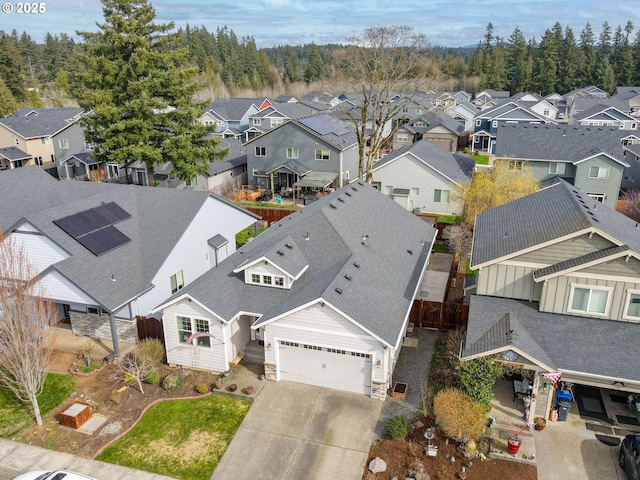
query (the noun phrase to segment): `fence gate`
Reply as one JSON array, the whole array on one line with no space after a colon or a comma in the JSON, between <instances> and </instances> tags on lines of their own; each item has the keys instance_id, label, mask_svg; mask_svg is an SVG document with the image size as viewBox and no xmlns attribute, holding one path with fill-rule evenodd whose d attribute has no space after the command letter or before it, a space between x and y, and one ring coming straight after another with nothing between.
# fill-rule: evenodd
<instances>
[{"instance_id":1,"label":"fence gate","mask_svg":"<svg viewBox=\"0 0 640 480\"><path fill-rule=\"evenodd\" d=\"M147 338L151 338L158 339L164 343L164 333L163 328L162 321L152 317L136 316L136 320L138 336L138 340L143 340Z\"/></svg>"},{"instance_id":2,"label":"fence gate","mask_svg":"<svg viewBox=\"0 0 640 480\"><path fill-rule=\"evenodd\" d=\"M414 300L410 316L410 322L417 327L423 327L432 328L440 330L447 330L459 328L466 328L468 319L468 306L461 303L446 303L423 300Z\"/></svg>"}]
</instances>

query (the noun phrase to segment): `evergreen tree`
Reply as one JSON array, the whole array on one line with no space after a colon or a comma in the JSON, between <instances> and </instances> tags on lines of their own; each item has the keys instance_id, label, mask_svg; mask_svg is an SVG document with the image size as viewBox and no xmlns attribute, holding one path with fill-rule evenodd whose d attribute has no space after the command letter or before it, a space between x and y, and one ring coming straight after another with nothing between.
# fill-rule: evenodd
<instances>
[{"instance_id":1,"label":"evergreen tree","mask_svg":"<svg viewBox=\"0 0 640 480\"><path fill-rule=\"evenodd\" d=\"M614 36L613 49L611 57L611 62L615 77L616 85L627 86L632 86L633 66L633 62L632 51L629 42L629 36L633 29L631 22L628 22L624 31L618 26Z\"/></svg>"},{"instance_id":2,"label":"evergreen tree","mask_svg":"<svg viewBox=\"0 0 640 480\"><path fill-rule=\"evenodd\" d=\"M15 99L19 102L25 99L26 91L24 72L24 64L18 46L18 42L15 37L0 31L0 77Z\"/></svg>"},{"instance_id":3,"label":"evergreen tree","mask_svg":"<svg viewBox=\"0 0 640 480\"><path fill-rule=\"evenodd\" d=\"M208 136L214 127L206 127L195 121L200 114L202 106L190 100L196 88L194 81L197 69L183 67L187 59L187 49L177 47L177 36L170 32L174 24L154 24L155 12L146 0L102 0L104 19L97 32L78 32L84 40L82 59L87 68L79 101L83 108L93 110L94 114L83 118L86 139L95 145L94 156L99 160L122 165L131 161L145 162L150 179L153 179L153 165L170 161L173 166L173 174L184 180L190 180L208 169L212 160L222 158L226 152L217 149L219 138Z\"/></svg>"},{"instance_id":4,"label":"evergreen tree","mask_svg":"<svg viewBox=\"0 0 640 480\"><path fill-rule=\"evenodd\" d=\"M541 95L546 95L555 91L557 80L557 62L558 52L554 35L552 31L547 29L541 40L537 60L535 64L534 83L536 89Z\"/></svg>"},{"instance_id":5,"label":"evergreen tree","mask_svg":"<svg viewBox=\"0 0 640 480\"><path fill-rule=\"evenodd\" d=\"M18 108L18 104L13 96L11 92L7 87L1 77L0 80L0 117L5 117L11 115L16 112Z\"/></svg>"},{"instance_id":6,"label":"evergreen tree","mask_svg":"<svg viewBox=\"0 0 640 480\"><path fill-rule=\"evenodd\" d=\"M577 45L573 31L570 27L566 27L560 51L560 58L564 61L560 62L557 83L557 92L563 94L573 90L581 85L580 72L582 61L582 52Z\"/></svg>"},{"instance_id":7,"label":"evergreen tree","mask_svg":"<svg viewBox=\"0 0 640 480\"><path fill-rule=\"evenodd\" d=\"M312 43L309 49L309 53L307 63L304 70L304 80L308 83L325 78L327 73L325 65L319 53L316 44Z\"/></svg>"},{"instance_id":8,"label":"evergreen tree","mask_svg":"<svg viewBox=\"0 0 640 480\"><path fill-rule=\"evenodd\" d=\"M298 57L294 50L291 46L287 45L284 50L283 67L282 80L286 83L293 83L302 80L302 74L300 62Z\"/></svg>"},{"instance_id":9,"label":"evergreen tree","mask_svg":"<svg viewBox=\"0 0 640 480\"><path fill-rule=\"evenodd\" d=\"M509 38L509 46L507 49L507 60L508 58L507 76L508 86L511 92L521 92L525 91L529 88L530 78L526 78L526 65L528 58L528 52L527 45L521 30L516 28Z\"/></svg>"},{"instance_id":10,"label":"evergreen tree","mask_svg":"<svg viewBox=\"0 0 640 480\"><path fill-rule=\"evenodd\" d=\"M633 67L632 81L632 85L640 85L640 29L636 34L636 35L632 49Z\"/></svg>"},{"instance_id":11,"label":"evergreen tree","mask_svg":"<svg viewBox=\"0 0 640 480\"><path fill-rule=\"evenodd\" d=\"M580 76L581 82L583 86L591 85L596 83L595 80L596 55L594 46L595 42L595 36L588 22L580 35L580 47L583 53L582 64Z\"/></svg>"},{"instance_id":12,"label":"evergreen tree","mask_svg":"<svg viewBox=\"0 0 640 480\"><path fill-rule=\"evenodd\" d=\"M595 73L595 85L602 89L610 94L612 93L615 87L615 83L614 72L612 66L611 66L607 57L604 57L601 62L598 63Z\"/></svg>"}]
</instances>

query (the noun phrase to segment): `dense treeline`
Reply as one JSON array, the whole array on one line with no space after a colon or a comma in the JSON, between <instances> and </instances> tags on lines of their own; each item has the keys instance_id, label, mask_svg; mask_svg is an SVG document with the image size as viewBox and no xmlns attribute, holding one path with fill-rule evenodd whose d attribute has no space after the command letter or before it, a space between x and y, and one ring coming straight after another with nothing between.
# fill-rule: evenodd
<instances>
[{"instance_id":1,"label":"dense treeline","mask_svg":"<svg viewBox=\"0 0 640 480\"><path fill-rule=\"evenodd\" d=\"M435 47L425 52L430 61L430 68L424 73L447 83L448 88L509 90L513 93L527 91L545 94L553 92L564 93L582 86L595 85L611 93L616 86L640 85L640 30L634 33L634 25L630 21L625 25L614 28L605 21L598 36L588 23L577 36L570 27L563 27L558 23L546 30L540 39L525 39L521 30L517 27L507 39L495 34L492 24L488 24L484 37L475 49L463 48ZM178 29L179 46L188 48L188 63L198 67L201 85L208 88L208 96L215 96L221 85L223 94L232 95L240 91L286 91L288 86L341 78L339 63L333 60L345 50L343 45L286 45L258 50L253 37L238 38L232 30L222 26L211 33L204 27L187 26ZM20 34L15 30L9 33L0 30L0 115L11 114L19 105L41 106L43 98L48 106L64 106L73 103L79 92L82 66L78 59L79 44L66 34L47 34L43 43L36 42L26 31Z\"/></svg>"}]
</instances>

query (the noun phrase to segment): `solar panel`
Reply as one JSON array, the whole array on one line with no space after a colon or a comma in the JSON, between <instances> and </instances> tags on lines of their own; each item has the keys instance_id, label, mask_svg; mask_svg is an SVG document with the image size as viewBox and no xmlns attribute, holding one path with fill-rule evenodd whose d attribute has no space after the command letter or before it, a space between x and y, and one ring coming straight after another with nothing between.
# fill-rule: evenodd
<instances>
[{"instance_id":1,"label":"solar panel","mask_svg":"<svg viewBox=\"0 0 640 480\"><path fill-rule=\"evenodd\" d=\"M132 216L113 201L54 221L55 224L97 256L130 241L128 237L114 227L112 225Z\"/></svg>"},{"instance_id":2,"label":"solar panel","mask_svg":"<svg viewBox=\"0 0 640 480\"><path fill-rule=\"evenodd\" d=\"M129 238L113 226L108 226L106 227L78 238L76 240L95 255L98 256L126 243L130 242Z\"/></svg>"}]
</instances>

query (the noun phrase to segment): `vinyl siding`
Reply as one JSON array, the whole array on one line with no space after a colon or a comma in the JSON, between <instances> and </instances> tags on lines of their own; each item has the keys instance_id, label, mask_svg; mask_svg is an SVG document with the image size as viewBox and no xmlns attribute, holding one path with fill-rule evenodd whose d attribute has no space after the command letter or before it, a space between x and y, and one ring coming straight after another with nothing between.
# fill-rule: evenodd
<instances>
[{"instance_id":1,"label":"vinyl siding","mask_svg":"<svg viewBox=\"0 0 640 480\"><path fill-rule=\"evenodd\" d=\"M610 207L615 208L618 197L623 174L625 170L623 166L602 155L576 165L576 170L574 184L578 188L585 193L605 194L608 198L605 199L603 203ZM609 177L605 179L589 178L589 169L593 166L598 166L609 167Z\"/></svg>"},{"instance_id":2,"label":"vinyl siding","mask_svg":"<svg viewBox=\"0 0 640 480\"><path fill-rule=\"evenodd\" d=\"M378 359L384 362L384 348L382 344L327 305L323 307L317 303L266 326L264 331L265 339L265 344L277 345L278 341L284 340L330 348L334 348L371 354L374 366ZM265 362L277 362L277 348L266 351ZM382 381L385 369L374 369L373 380Z\"/></svg>"},{"instance_id":3,"label":"vinyl siding","mask_svg":"<svg viewBox=\"0 0 640 480\"><path fill-rule=\"evenodd\" d=\"M634 258L630 258L627 262L624 257L613 260L586 268L581 270L580 273L592 274L613 275L623 277L638 277L640 282L640 261Z\"/></svg>"},{"instance_id":4,"label":"vinyl siding","mask_svg":"<svg viewBox=\"0 0 640 480\"><path fill-rule=\"evenodd\" d=\"M66 252L50 239L40 234L28 234L17 231L12 234L12 238L14 238L17 245L22 246L27 255L30 265L39 273L51 266L69 257L69 254ZM19 229L23 230L22 225Z\"/></svg>"},{"instance_id":5,"label":"vinyl siding","mask_svg":"<svg viewBox=\"0 0 640 480\"><path fill-rule=\"evenodd\" d=\"M405 207L410 211L415 208L421 208L423 212L439 213L444 214L459 213L463 210L461 203L452 200L447 204L434 202L434 193L435 189L450 191L452 197L459 187L431 168L411 155L406 154L400 157L376 170L374 174L374 181L381 183L381 192L386 192L386 186L392 186L396 188L419 188L419 195L415 196L410 193Z\"/></svg>"},{"instance_id":6,"label":"vinyl siding","mask_svg":"<svg viewBox=\"0 0 640 480\"><path fill-rule=\"evenodd\" d=\"M526 161L526 165L531 171L534 177L540 181L543 181L558 176L565 178L573 179L575 176L575 172L576 168L573 164L566 162L533 161ZM565 172L562 174L555 174L549 173L550 163L564 163L565 167Z\"/></svg>"},{"instance_id":7,"label":"vinyl siding","mask_svg":"<svg viewBox=\"0 0 640 480\"><path fill-rule=\"evenodd\" d=\"M219 321L213 318L211 314L200 307L194 302L184 300L165 309L163 313L163 328L165 336L167 363L171 365L179 365L191 368L222 372L228 370L228 359L230 355L229 350L230 346L223 329L229 326L221 326ZM180 344L178 339L177 316L209 320L210 333L217 338L211 338L211 348ZM220 340L226 341L224 345L220 344Z\"/></svg>"},{"instance_id":8,"label":"vinyl siding","mask_svg":"<svg viewBox=\"0 0 640 480\"><path fill-rule=\"evenodd\" d=\"M85 305L98 305L97 301L88 295L57 271L52 271L39 279L38 285L42 287L47 297L59 303L75 303ZM84 311L84 306L80 309Z\"/></svg>"}]
</instances>

